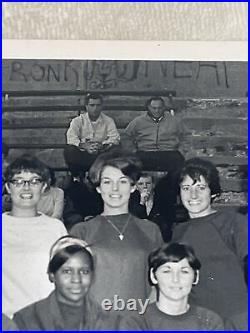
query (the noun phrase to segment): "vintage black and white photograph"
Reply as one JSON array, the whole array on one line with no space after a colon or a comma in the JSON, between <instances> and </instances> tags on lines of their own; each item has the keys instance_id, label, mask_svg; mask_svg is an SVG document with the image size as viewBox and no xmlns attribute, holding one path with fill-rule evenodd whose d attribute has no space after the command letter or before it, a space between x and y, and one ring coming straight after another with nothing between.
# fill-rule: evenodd
<instances>
[{"instance_id":1,"label":"vintage black and white photograph","mask_svg":"<svg viewBox=\"0 0 250 333\"><path fill-rule=\"evenodd\" d=\"M3 92L2 135L4 183L3 192L3 313L14 320L20 330L201 330L222 330L240 316L240 326L247 318L247 289L245 277L247 266L247 144L248 140L247 113L247 61L183 61L31 59L3 59Z\"/></svg>"},{"instance_id":2,"label":"vintage black and white photograph","mask_svg":"<svg viewBox=\"0 0 250 333\"><path fill-rule=\"evenodd\" d=\"M2 331L243 331L248 329L248 87L247 38L247 7L246 3L145 3L24 3L3 4L2 118Z\"/></svg>"}]
</instances>

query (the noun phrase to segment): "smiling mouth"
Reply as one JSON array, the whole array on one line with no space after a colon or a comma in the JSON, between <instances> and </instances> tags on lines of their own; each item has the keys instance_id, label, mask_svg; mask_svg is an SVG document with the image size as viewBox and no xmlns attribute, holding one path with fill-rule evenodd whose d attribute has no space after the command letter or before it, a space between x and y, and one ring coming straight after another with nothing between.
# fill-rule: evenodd
<instances>
[{"instance_id":1,"label":"smiling mouth","mask_svg":"<svg viewBox=\"0 0 250 333\"><path fill-rule=\"evenodd\" d=\"M119 198L122 197L118 194L113 194L109 196L112 198L116 198L114 199Z\"/></svg>"},{"instance_id":2,"label":"smiling mouth","mask_svg":"<svg viewBox=\"0 0 250 333\"><path fill-rule=\"evenodd\" d=\"M82 289L72 289L70 290L72 294L81 294L82 293Z\"/></svg>"},{"instance_id":3,"label":"smiling mouth","mask_svg":"<svg viewBox=\"0 0 250 333\"><path fill-rule=\"evenodd\" d=\"M34 196L32 194L28 193L24 193L19 196L23 199L30 199Z\"/></svg>"},{"instance_id":4,"label":"smiling mouth","mask_svg":"<svg viewBox=\"0 0 250 333\"><path fill-rule=\"evenodd\" d=\"M189 204L192 205L198 205L202 202L198 201L189 201Z\"/></svg>"}]
</instances>

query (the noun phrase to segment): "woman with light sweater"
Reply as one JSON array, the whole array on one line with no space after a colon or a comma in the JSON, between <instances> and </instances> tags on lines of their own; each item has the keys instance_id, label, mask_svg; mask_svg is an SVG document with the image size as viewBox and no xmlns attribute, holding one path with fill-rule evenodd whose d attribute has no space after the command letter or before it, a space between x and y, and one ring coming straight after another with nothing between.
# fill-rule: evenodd
<instances>
[{"instance_id":1,"label":"woman with light sweater","mask_svg":"<svg viewBox=\"0 0 250 333\"><path fill-rule=\"evenodd\" d=\"M2 291L2 312L10 317L17 311L25 306L42 298L48 296L52 289L46 275L49 249L59 237L68 234L62 222L38 212L37 207L40 198L46 186L47 174L46 166L36 158L29 155L23 155L8 166L5 173L6 189L11 196L12 206L11 211L3 213L2 218L2 258L3 262L2 273L2 282L3 286Z\"/></svg>"}]
</instances>

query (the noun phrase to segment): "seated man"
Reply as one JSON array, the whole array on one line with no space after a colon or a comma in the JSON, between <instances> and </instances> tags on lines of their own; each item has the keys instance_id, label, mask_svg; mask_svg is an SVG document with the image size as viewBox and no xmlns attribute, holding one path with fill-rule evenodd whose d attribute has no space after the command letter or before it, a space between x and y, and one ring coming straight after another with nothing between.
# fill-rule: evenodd
<instances>
[{"instance_id":1,"label":"seated man","mask_svg":"<svg viewBox=\"0 0 250 333\"><path fill-rule=\"evenodd\" d=\"M124 141L125 148L136 153L141 160L145 170L151 170L156 171L161 170L168 171L167 175L162 178L157 186L157 193L163 193L167 197L172 210L173 212L173 206L176 202L178 187L177 181L179 172L184 162L184 157L178 150L180 142L186 130L185 129L179 116L174 114L171 97L168 101L167 107L162 97L156 96L150 98L146 103L147 113L136 118L130 122L125 130Z\"/></svg>"},{"instance_id":2,"label":"seated man","mask_svg":"<svg viewBox=\"0 0 250 333\"><path fill-rule=\"evenodd\" d=\"M96 158L97 154L110 149L112 147L119 144L120 137L113 119L102 113L103 101L101 95L91 94L86 95L86 111L75 118L71 121L70 126L67 132L67 145L64 151L64 157L73 177L79 176L79 173L87 171Z\"/></svg>"},{"instance_id":3,"label":"seated man","mask_svg":"<svg viewBox=\"0 0 250 333\"><path fill-rule=\"evenodd\" d=\"M184 130L182 123L179 117L174 114L170 98L168 107L167 108L162 97L156 97L151 97L146 103L148 113L135 118L135 119L130 122L125 130L124 139L128 149L135 151L143 163L144 169L149 170L162 170L170 172L181 168L184 161L182 154L178 150L178 149Z\"/></svg>"}]
</instances>

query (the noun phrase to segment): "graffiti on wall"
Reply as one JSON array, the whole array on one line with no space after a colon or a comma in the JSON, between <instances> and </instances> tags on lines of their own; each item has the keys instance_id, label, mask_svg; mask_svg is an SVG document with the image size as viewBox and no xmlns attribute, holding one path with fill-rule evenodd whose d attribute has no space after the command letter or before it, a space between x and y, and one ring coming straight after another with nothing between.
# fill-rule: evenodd
<instances>
[{"instance_id":1,"label":"graffiti on wall","mask_svg":"<svg viewBox=\"0 0 250 333\"><path fill-rule=\"evenodd\" d=\"M8 86L23 85L23 89L32 87L39 90L41 88L55 89L102 90L108 89L127 90L141 90L170 89L182 92L189 93L201 89L209 91L235 89L242 90L242 87L246 85L247 76L245 67L238 63L219 61L151 61L133 60L129 61L109 60L84 60L80 61L70 60L36 60L13 60L9 61L5 60L3 65L4 73L4 81Z\"/></svg>"}]
</instances>

